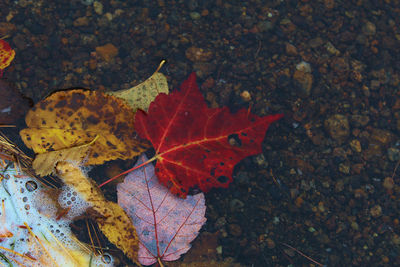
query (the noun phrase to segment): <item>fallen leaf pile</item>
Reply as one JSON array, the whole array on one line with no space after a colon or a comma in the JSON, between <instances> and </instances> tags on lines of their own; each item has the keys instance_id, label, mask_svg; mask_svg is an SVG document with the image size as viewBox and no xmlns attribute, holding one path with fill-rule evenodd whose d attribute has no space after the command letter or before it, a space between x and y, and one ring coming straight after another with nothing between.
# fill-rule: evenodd
<instances>
[{"instance_id":1,"label":"fallen leaf pile","mask_svg":"<svg viewBox=\"0 0 400 267\"><path fill-rule=\"evenodd\" d=\"M195 74L191 74L178 91L168 94L168 88L165 77L157 72L143 83L130 89L105 94L100 92L82 90L78 89L54 93L34 106L26 117L27 128L19 132L26 145L34 150L37 155L33 165L38 174L43 175L56 172L63 181L81 195L90 206L89 211L106 237L126 254L134 262L148 265L157 262L162 266L162 261L176 260L191 247L190 242L198 236L199 231L206 220L204 216L206 207L203 193L192 196L191 193L198 191L206 192L215 187L227 187L231 181L234 166L247 156L262 153L262 143L266 131L271 123L281 118L281 114L261 117L251 113L249 109L242 109L233 114L227 107L209 109L197 85ZM140 154L150 148L152 143L156 155L149 160L143 156L133 168L105 182L101 186L121 175L133 171L118 188L118 205L105 199L95 182L89 179L73 161L82 162L87 165L101 164L106 161L117 159L129 159ZM151 162L157 160L155 168Z\"/></svg>"}]
</instances>

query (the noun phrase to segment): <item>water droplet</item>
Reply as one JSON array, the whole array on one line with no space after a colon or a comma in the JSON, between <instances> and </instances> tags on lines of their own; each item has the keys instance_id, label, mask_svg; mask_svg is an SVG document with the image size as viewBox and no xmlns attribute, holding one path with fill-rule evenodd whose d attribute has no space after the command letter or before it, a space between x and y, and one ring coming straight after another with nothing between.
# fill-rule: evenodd
<instances>
[{"instance_id":1,"label":"water droplet","mask_svg":"<svg viewBox=\"0 0 400 267\"><path fill-rule=\"evenodd\" d=\"M112 259L110 255L106 254L102 255L102 261L107 264L111 263Z\"/></svg>"},{"instance_id":2,"label":"water droplet","mask_svg":"<svg viewBox=\"0 0 400 267\"><path fill-rule=\"evenodd\" d=\"M25 185L26 189L30 192L32 192L38 188L36 187L38 187L36 182L32 181L27 181Z\"/></svg>"}]
</instances>

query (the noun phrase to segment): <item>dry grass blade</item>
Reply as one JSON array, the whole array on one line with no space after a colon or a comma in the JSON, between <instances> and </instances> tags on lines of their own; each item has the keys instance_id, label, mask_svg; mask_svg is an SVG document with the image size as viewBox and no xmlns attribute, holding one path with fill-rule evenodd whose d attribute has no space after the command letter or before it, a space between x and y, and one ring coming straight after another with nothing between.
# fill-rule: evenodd
<instances>
[{"instance_id":1,"label":"dry grass blade","mask_svg":"<svg viewBox=\"0 0 400 267\"><path fill-rule=\"evenodd\" d=\"M31 167L32 163L32 159L28 156L26 155L15 145L1 132L0 133L0 157L1 157L10 161L18 162L21 167L21 170L30 175L34 173Z\"/></svg>"}]
</instances>

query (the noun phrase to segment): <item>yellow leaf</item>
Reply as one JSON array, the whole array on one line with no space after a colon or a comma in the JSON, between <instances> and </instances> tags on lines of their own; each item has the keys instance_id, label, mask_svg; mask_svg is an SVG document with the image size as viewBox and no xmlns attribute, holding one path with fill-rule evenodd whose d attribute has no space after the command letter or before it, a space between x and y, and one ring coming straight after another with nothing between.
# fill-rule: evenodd
<instances>
[{"instance_id":1,"label":"yellow leaf","mask_svg":"<svg viewBox=\"0 0 400 267\"><path fill-rule=\"evenodd\" d=\"M45 99L37 103L28 113L25 119L28 128L24 129L20 132L21 138L28 147L33 149L37 153L41 153L79 146L90 142L97 136L99 137L93 145L86 164L90 165L97 164L101 164L106 161L117 159L129 159L139 154L148 149L149 143L137 137L133 129L134 121L134 114L131 108L126 105L124 101L115 97L99 92L80 89L62 91L54 93Z\"/></svg>"},{"instance_id":2,"label":"yellow leaf","mask_svg":"<svg viewBox=\"0 0 400 267\"><path fill-rule=\"evenodd\" d=\"M42 176L50 175L51 174L55 174L55 167L57 163L63 161L67 160L81 163L87 155L91 145L94 143L97 137L93 141L87 144L82 145L69 148L61 149L56 151L52 151L43 153L37 155L34 160L32 165L37 175Z\"/></svg>"},{"instance_id":3,"label":"yellow leaf","mask_svg":"<svg viewBox=\"0 0 400 267\"><path fill-rule=\"evenodd\" d=\"M159 93L163 93L168 94L169 92L167 80L163 74L157 71L161 68L165 61L163 60L158 68L155 73L151 76L145 81L136 86L129 89L126 89L113 92L106 92L110 95L113 95L120 98L124 99L133 110L141 109L142 110L147 111L150 104L155 98Z\"/></svg>"},{"instance_id":4,"label":"yellow leaf","mask_svg":"<svg viewBox=\"0 0 400 267\"><path fill-rule=\"evenodd\" d=\"M108 239L111 242L120 249L133 261L140 266L140 264L137 259L139 244L139 240L131 220L122 208L116 203L106 200L102 193L95 182L84 175L80 168L68 162L63 161L58 163L56 167L57 173L64 183L70 186L83 197L85 201L91 205L91 208L96 214L95 218L99 228Z\"/></svg>"}]
</instances>

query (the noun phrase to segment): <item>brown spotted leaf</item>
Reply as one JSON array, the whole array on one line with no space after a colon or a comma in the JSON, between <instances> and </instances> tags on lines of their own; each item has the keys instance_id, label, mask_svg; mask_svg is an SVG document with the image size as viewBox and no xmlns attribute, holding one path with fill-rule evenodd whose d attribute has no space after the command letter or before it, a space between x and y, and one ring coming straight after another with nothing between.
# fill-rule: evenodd
<instances>
[{"instance_id":1,"label":"brown spotted leaf","mask_svg":"<svg viewBox=\"0 0 400 267\"><path fill-rule=\"evenodd\" d=\"M91 147L91 151L86 164L90 165L97 164L101 164L106 161L117 159L129 159L139 154L147 149L150 145L145 141L137 137L133 129L134 118L134 114L131 108L122 100L112 96L99 92L80 89L56 92L38 103L29 111L25 119L28 127L20 132L21 138L28 147L33 149L35 153L42 153L74 147L86 144L90 142L97 137L97 139Z\"/></svg>"}]
</instances>

